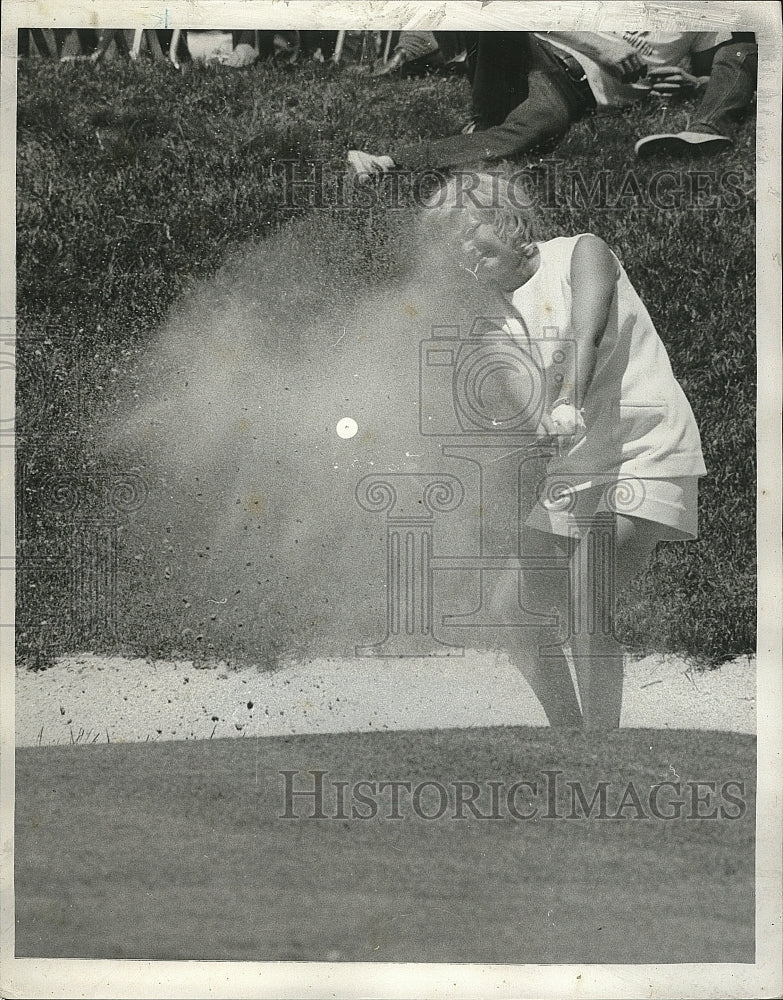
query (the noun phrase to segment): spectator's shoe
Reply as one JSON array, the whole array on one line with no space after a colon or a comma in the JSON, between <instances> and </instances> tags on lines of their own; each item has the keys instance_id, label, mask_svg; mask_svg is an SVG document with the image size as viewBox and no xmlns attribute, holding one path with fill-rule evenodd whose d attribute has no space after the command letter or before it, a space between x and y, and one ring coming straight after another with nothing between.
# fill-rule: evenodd
<instances>
[{"instance_id":1,"label":"spectator's shoe","mask_svg":"<svg viewBox=\"0 0 783 1000\"><path fill-rule=\"evenodd\" d=\"M647 136L639 140L635 145L635 152L638 157L644 157L662 154L678 156L696 153L710 154L719 152L728 148L732 145L732 140L725 136L719 134L691 131L684 131L676 134L663 134Z\"/></svg>"},{"instance_id":2,"label":"spectator's shoe","mask_svg":"<svg viewBox=\"0 0 783 1000\"><path fill-rule=\"evenodd\" d=\"M458 75L468 75L467 50L464 49L450 58L445 60L445 72Z\"/></svg>"},{"instance_id":3,"label":"spectator's shoe","mask_svg":"<svg viewBox=\"0 0 783 1000\"><path fill-rule=\"evenodd\" d=\"M400 73L407 60L406 52L398 48L392 55L388 62L381 64L373 73L373 77L385 77Z\"/></svg>"},{"instance_id":4,"label":"spectator's shoe","mask_svg":"<svg viewBox=\"0 0 783 1000\"><path fill-rule=\"evenodd\" d=\"M447 62L439 48L416 60L410 61L405 70L405 75L422 75L433 74L438 75L446 72L447 66Z\"/></svg>"},{"instance_id":5,"label":"spectator's shoe","mask_svg":"<svg viewBox=\"0 0 783 1000\"><path fill-rule=\"evenodd\" d=\"M293 65L298 61L299 51L299 46L298 41L286 36L293 33L276 32L273 37L273 57L275 62L287 65Z\"/></svg>"},{"instance_id":6,"label":"spectator's shoe","mask_svg":"<svg viewBox=\"0 0 783 1000\"><path fill-rule=\"evenodd\" d=\"M372 179L381 176L386 172L394 168L394 163L390 156L377 156L358 150L350 150L347 155L349 170L359 183L366 183Z\"/></svg>"},{"instance_id":7,"label":"spectator's shoe","mask_svg":"<svg viewBox=\"0 0 783 1000\"><path fill-rule=\"evenodd\" d=\"M216 61L223 65L234 68L243 68L254 64L259 58L258 52L250 45L245 43L240 43L233 49L231 53L219 56Z\"/></svg>"},{"instance_id":8,"label":"spectator's shoe","mask_svg":"<svg viewBox=\"0 0 783 1000\"><path fill-rule=\"evenodd\" d=\"M393 54L388 62L380 64L373 72L373 77L387 77L393 75L399 75L403 77L418 76L438 73L444 70L447 63L439 49L414 58L401 49L397 49Z\"/></svg>"},{"instance_id":9,"label":"spectator's shoe","mask_svg":"<svg viewBox=\"0 0 783 1000\"><path fill-rule=\"evenodd\" d=\"M472 118L460 130L462 135L468 135L486 130L487 126L483 121L477 118Z\"/></svg>"}]
</instances>

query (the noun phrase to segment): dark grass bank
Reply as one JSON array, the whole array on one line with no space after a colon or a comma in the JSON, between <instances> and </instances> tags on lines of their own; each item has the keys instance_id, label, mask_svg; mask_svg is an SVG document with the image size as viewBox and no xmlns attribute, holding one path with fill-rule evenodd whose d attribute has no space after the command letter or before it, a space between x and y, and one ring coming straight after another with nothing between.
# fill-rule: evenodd
<instances>
[{"instance_id":1,"label":"dark grass bank","mask_svg":"<svg viewBox=\"0 0 783 1000\"><path fill-rule=\"evenodd\" d=\"M273 279L259 282L256 317L275 308L316 344L337 342L358 293L388 296L406 280L405 229L414 193L403 185L400 211L331 200L315 209L286 195L285 171L318 161L329 179L339 179L345 148L360 147L382 152L389 142L452 132L467 115L469 94L464 79L381 81L327 67L171 72L170 67L116 62L99 67L29 63L19 68L17 183L18 340L17 344L18 652L31 665L46 665L55 654L75 647L273 663L281 653L317 649L323 621L335 619L318 594L294 603L289 594L308 569L291 574L279 561L269 570L269 546L246 546L248 558L236 559L237 541L193 530L244 504L246 517L236 530L252 534L264 503L247 483L213 476L204 488L150 462L140 449L106 450L106 430L125 420L153 389L186 378L187 354L173 360L157 350L159 326L194 302L225 320L225 342L231 341L231 304L256 255L277 261ZM639 650L684 652L713 663L755 649L755 271L753 123L745 123L734 150L716 159L688 163L634 162L634 138L684 124L693 109L686 105L664 111L656 106L581 122L539 165L541 233L593 231L617 251L653 317L700 425L709 475L701 484L701 539L690 545L661 545L649 569L622 600L618 623L624 640ZM334 561L336 586L345 563L384 558L369 528L362 548L336 557L325 531L317 559ZM292 475L299 494L309 486L294 468L282 471L263 453L257 461L267 479ZM362 594L375 628L384 613L381 589ZM306 398L320 362L316 354L297 386ZM239 400L229 364L223 414ZM345 397L350 405L372 410L372 393ZM92 584L75 586L74 565L83 566ZM360 356L368 366L383 356L377 344ZM297 306L286 314L281 297L286 289ZM313 277L306 290L297 275L301 266ZM411 325L413 345L427 332ZM267 326L262 357L270 357ZM373 326L380 337L386 313Z\"/></svg>"}]
</instances>

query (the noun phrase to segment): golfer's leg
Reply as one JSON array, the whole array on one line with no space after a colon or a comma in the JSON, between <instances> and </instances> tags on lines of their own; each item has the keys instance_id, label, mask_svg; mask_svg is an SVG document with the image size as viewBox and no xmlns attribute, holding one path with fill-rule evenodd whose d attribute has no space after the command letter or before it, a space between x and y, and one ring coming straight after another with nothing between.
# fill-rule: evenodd
<instances>
[{"instance_id":1,"label":"golfer's leg","mask_svg":"<svg viewBox=\"0 0 783 1000\"><path fill-rule=\"evenodd\" d=\"M508 646L508 654L512 663L525 679L541 705L550 725L555 728L580 728L584 722L572 680L570 668L560 645L561 638L555 630L540 630L530 629L522 641L516 640L522 630L514 630L514 636ZM543 655L541 649L547 649Z\"/></svg>"},{"instance_id":2,"label":"golfer's leg","mask_svg":"<svg viewBox=\"0 0 783 1000\"><path fill-rule=\"evenodd\" d=\"M616 514L616 576L618 592L623 590L646 567L647 561L661 539L662 526L656 522L626 515Z\"/></svg>"},{"instance_id":3,"label":"golfer's leg","mask_svg":"<svg viewBox=\"0 0 783 1000\"><path fill-rule=\"evenodd\" d=\"M507 652L512 663L524 677L541 705L552 727L582 727L582 716L568 664L562 650L560 633L557 627L528 627L512 626L495 630L489 637L489 644L494 648ZM567 602L567 579L562 571L528 574L521 586L518 574L503 574L489 598L489 610L495 619L502 621L504 612L517 609L521 603L530 610L549 613L556 609L561 616L565 614ZM554 542L548 541L548 549L555 559L563 559Z\"/></svg>"},{"instance_id":4,"label":"golfer's leg","mask_svg":"<svg viewBox=\"0 0 783 1000\"><path fill-rule=\"evenodd\" d=\"M614 637L615 604L616 592L624 588L637 573L641 571L660 538L660 529L657 523L617 514L616 519L615 553L616 567L614 576L615 586L604 586L602 582L612 578L596 570L596 548L590 549L595 541L589 532L577 545L571 558L572 599L576 603L572 618L579 626L572 638L572 650L586 729L614 729L619 728L622 704L624 649ZM592 627L583 619L580 624L577 618L588 610L592 617Z\"/></svg>"}]
</instances>

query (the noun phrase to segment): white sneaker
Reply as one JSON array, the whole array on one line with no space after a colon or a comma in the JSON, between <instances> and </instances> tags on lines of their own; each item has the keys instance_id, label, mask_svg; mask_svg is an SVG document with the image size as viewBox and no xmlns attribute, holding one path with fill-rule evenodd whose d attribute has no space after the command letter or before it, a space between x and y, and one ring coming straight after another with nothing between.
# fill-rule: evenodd
<instances>
[{"instance_id":1,"label":"white sneaker","mask_svg":"<svg viewBox=\"0 0 783 1000\"><path fill-rule=\"evenodd\" d=\"M683 131L678 134L680 141L688 145L712 152L720 151L733 145L732 140L727 137L720 134L705 133L690 131Z\"/></svg>"},{"instance_id":2,"label":"white sneaker","mask_svg":"<svg viewBox=\"0 0 783 1000\"><path fill-rule=\"evenodd\" d=\"M347 155L348 165L352 173L360 183L365 183L374 177L379 176L394 168L394 163L390 156L377 156L358 150L350 150Z\"/></svg>"},{"instance_id":3,"label":"white sneaker","mask_svg":"<svg viewBox=\"0 0 783 1000\"><path fill-rule=\"evenodd\" d=\"M640 157L663 154L680 155L690 152L718 152L732 145L732 141L727 137L717 134L687 131L674 134L658 134L645 137L637 141L634 148L636 155Z\"/></svg>"}]
</instances>

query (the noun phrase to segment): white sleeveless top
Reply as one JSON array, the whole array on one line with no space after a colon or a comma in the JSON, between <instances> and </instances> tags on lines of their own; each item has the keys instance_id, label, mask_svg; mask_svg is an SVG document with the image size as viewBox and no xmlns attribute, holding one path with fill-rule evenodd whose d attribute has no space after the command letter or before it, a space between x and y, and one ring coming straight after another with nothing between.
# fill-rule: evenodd
<instances>
[{"instance_id":1,"label":"white sleeveless top","mask_svg":"<svg viewBox=\"0 0 783 1000\"><path fill-rule=\"evenodd\" d=\"M583 400L586 434L569 452L552 460L548 472L575 475L619 474L656 479L700 476L706 474L699 433L689 402L672 372L668 355L645 307L618 260L618 279L607 326L598 348L594 374ZM538 244L540 259L538 271L509 297L525 324L529 337L541 352L550 388L549 407L556 396L556 357L562 358L551 341L566 338L572 326L571 259L579 236L558 238ZM508 326L514 335L513 319Z\"/></svg>"}]
</instances>

